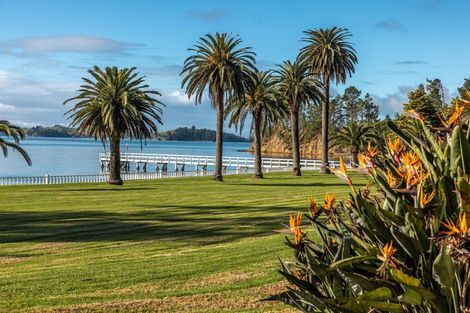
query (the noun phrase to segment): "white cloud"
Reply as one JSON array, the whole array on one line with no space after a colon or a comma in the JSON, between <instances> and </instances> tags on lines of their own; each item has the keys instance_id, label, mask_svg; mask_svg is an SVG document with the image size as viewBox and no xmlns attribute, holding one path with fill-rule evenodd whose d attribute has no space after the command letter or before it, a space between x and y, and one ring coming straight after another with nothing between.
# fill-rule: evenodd
<instances>
[{"instance_id":1,"label":"white cloud","mask_svg":"<svg viewBox=\"0 0 470 313\"><path fill-rule=\"evenodd\" d=\"M140 45L122 42L104 38L84 36L52 36L46 37L37 36L33 37L22 37L7 41L0 42L0 52L7 54L19 56L34 56L47 54L68 52L71 53L121 53L131 48L134 48Z\"/></svg>"},{"instance_id":2,"label":"white cloud","mask_svg":"<svg viewBox=\"0 0 470 313\"><path fill-rule=\"evenodd\" d=\"M17 108L13 105L2 103L0 103L0 113L7 112L11 112L16 110Z\"/></svg>"},{"instance_id":3,"label":"white cloud","mask_svg":"<svg viewBox=\"0 0 470 313\"><path fill-rule=\"evenodd\" d=\"M182 66L178 64L174 63L169 63L165 64L162 64L155 66L138 67L140 68L138 69L146 75L151 75L160 78L175 80L179 79L181 70L182 70Z\"/></svg>"},{"instance_id":4,"label":"white cloud","mask_svg":"<svg viewBox=\"0 0 470 313\"><path fill-rule=\"evenodd\" d=\"M62 105L63 101L73 96L75 91L79 85L66 82L60 81L46 81L41 78L34 78L29 76L25 73L10 71L0 70L0 118L8 120L22 122L17 124L25 127L38 124L48 125L66 121L63 115L67 108Z\"/></svg>"},{"instance_id":5,"label":"white cloud","mask_svg":"<svg viewBox=\"0 0 470 313\"><path fill-rule=\"evenodd\" d=\"M66 93L74 92L78 89L79 85L78 83L62 82L46 82L41 84L42 88L48 92L49 93L53 91L55 93L67 92Z\"/></svg>"},{"instance_id":6,"label":"white cloud","mask_svg":"<svg viewBox=\"0 0 470 313\"><path fill-rule=\"evenodd\" d=\"M11 113L20 114L28 112L29 113L39 113L56 112L57 110L56 108L50 107L44 107L24 106L18 107L18 106L2 103L0 103L0 113Z\"/></svg>"},{"instance_id":7,"label":"white cloud","mask_svg":"<svg viewBox=\"0 0 470 313\"><path fill-rule=\"evenodd\" d=\"M47 96L59 93L70 93L75 91L79 85L78 83L74 83L50 81L41 81L28 77L23 74L1 70L0 71L0 96L15 95L34 97Z\"/></svg>"},{"instance_id":8,"label":"white cloud","mask_svg":"<svg viewBox=\"0 0 470 313\"><path fill-rule=\"evenodd\" d=\"M6 85L9 81L9 72L5 71L0 69L0 88L1 88Z\"/></svg>"},{"instance_id":9,"label":"white cloud","mask_svg":"<svg viewBox=\"0 0 470 313\"><path fill-rule=\"evenodd\" d=\"M25 128L30 128L36 126L43 126L39 123L35 123L27 122L19 120L11 120L10 122L14 125L16 125Z\"/></svg>"},{"instance_id":10,"label":"white cloud","mask_svg":"<svg viewBox=\"0 0 470 313\"><path fill-rule=\"evenodd\" d=\"M379 104L381 114L385 115L388 114L392 115L403 110L403 104L408 101L407 95L410 91L415 89L417 86L409 86L401 85L403 86L398 86L398 90L394 93L388 94L382 97L374 94L371 95L375 103Z\"/></svg>"},{"instance_id":11,"label":"white cloud","mask_svg":"<svg viewBox=\"0 0 470 313\"><path fill-rule=\"evenodd\" d=\"M163 93L164 103L167 104L192 105L196 104L193 98L189 99L187 95L185 94L180 90L173 90L175 91L170 91L166 93Z\"/></svg>"},{"instance_id":12,"label":"white cloud","mask_svg":"<svg viewBox=\"0 0 470 313\"><path fill-rule=\"evenodd\" d=\"M401 85L397 87L397 91L382 97L376 95L372 95L374 102L379 104L381 114L388 114L393 115L398 112L399 113L403 111L403 104L408 103L408 93L416 89L418 85L411 86L407 85ZM456 96L456 92L450 92L446 86L443 86L444 90L444 99L446 103L450 103L453 97Z\"/></svg>"}]
</instances>

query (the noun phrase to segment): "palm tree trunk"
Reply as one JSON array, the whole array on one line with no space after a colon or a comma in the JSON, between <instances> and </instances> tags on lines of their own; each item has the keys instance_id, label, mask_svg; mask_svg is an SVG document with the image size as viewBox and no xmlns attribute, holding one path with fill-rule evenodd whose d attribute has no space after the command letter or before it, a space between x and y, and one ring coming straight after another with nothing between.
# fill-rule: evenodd
<instances>
[{"instance_id":1,"label":"palm tree trunk","mask_svg":"<svg viewBox=\"0 0 470 313\"><path fill-rule=\"evenodd\" d=\"M262 167L261 143L262 139L261 138L261 112L255 112L253 115L254 140L255 157L254 160L255 172L254 177L259 179L263 178Z\"/></svg>"},{"instance_id":2,"label":"palm tree trunk","mask_svg":"<svg viewBox=\"0 0 470 313\"><path fill-rule=\"evenodd\" d=\"M321 167L320 172L326 174L330 173L329 166L328 156L329 148L329 140L328 136L329 124L329 84L330 83L328 74L323 80L324 82L324 99L322 109L322 163Z\"/></svg>"},{"instance_id":3,"label":"palm tree trunk","mask_svg":"<svg viewBox=\"0 0 470 313\"><path fill-rule=\"evenodd\" d=\"M108 139L110 139L110 153L109 174L109 178L108 183L111 184L118 185L122 185L123 183L120 172L121 168L120 155L120 137L116 136L112 136Z\"/></svg>"},{"instance_id":4,"label":"palm tree trunk","mask_svg":"<svg viewBox=\"0 0 470 313\"><path fill-rule=\"evenodd\" d=\"M291 124L292 142L292 146L293 168L293 175L296 176L301 176L300 161L300 149L299 126L299 112L298 108L292 108L291 106Z\"/></svg>"},{"instance_id":5,"label":"palm tree trunk","mask_svg":"<svg viewBox=\"0 0 470 313\"><path fill-rule=\"evenodd\" d=\"M359 148L357 147L353 147L352 152L351 150L352 154L352 163L353 161L352 167L356 168L358 167L359 159L358 161Z\"/></svg>"},{"instance_id":6,"label":"palm tree trunk","mask_svg":"<svg viewBox=\"0 0 470 313\"><path fill-rule=\"evenodd\" d=\"M224 110L224 98L223 91L220 91L217 97L216 112L216 159L214 171L213 180L219 181L223 181L222 169L223 147L223 132Z\"/></svg>"}]
</instances>

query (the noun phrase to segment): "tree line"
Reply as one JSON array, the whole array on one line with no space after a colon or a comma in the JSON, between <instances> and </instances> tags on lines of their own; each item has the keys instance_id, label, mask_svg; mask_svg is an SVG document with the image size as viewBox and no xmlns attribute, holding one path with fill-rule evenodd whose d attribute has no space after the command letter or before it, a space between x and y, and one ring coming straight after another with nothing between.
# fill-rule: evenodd
<instances>
[{"instance_id":1,"label":"tree line","mask_svg":"<svg viewBox=\"0 0 470 313\"><path fill-rule=\"evenodd\" d=\"M267 71L260 71L256 65L256 55L252 48L244 45L240 36L226 33L208 34L202 37L189 49L190 55L184 62L182 72L182 88L189 98L200 104L206 93L216 113L215 156L214 180L223 180L222 174L223 130L225 120L239 131L244 128L247 117L251 117L250 132L254 142L255 177L262 178L261 144L265 134L275 126L283 125L288 128L291 139L293 166L293 175L301 175L300 164L300 129L311 134L321 133L322 149L321 173L329 173L328 152L332 146L347 146L353 156L353 160L357 162L357 153L364 148L364 143L384 130L383 123L379 121L379 109L368 92L364 94L354 86L347 87L343 94L331 96L331 85L343 84L354 72L358 59L353 45L350 41L352 34L345 28L333 27L304 31L302 41L304 45L294 60L287 60ZM164 104L158 91L151 89L135 68L119 68L115 66L101 68L96 66L89 70L76 96L66 100L64 104L73 103L72 107L65 113L70 120L70 127L75 128L78 135L86 135L110 144L109 183L121 185L120 142L125 137L142 141L156 137L157 125L161 125ZM405 110L413 110L425 117L433 127L439 127L442 118L451 113L453 108L445 103L442 84L438 79L428 81L409 94L409 102L403 105ZM6 124L2 133L12 136L16 148L24 133L18 129L13 136L12 125ZM460 92L462 97L466 97L470 81L466 80ZM8 145L0 142L5 155ZM335 134L331 139L329 134L333 129ZM400 125L400 116L396 116L397 124Z\"/></svg>"},{"instance_id":2,"label":"tree line","mask_svg":"<svg viewBox=\"0 0 470 313\"><path fill-rule=\"evenodd\" d=\"M185 60L182 72L183 77L182 86L189 98L193 97L197 105L201 102L206 89L216 113L216 162L214 174L214 180L222 180L222 161L223 141L222 134L224 119L230 114L230 124L242 128L248 114L252 116L251 130L254 136L255 170L255 177L262 178L261 141L263 132L271 126L280 122L289 115L292 144L293 175L300 176L300 133L299 117L302 110L309 104L321 104L322 154L322 173L329 173L328 156L330 101L330 83L344 83L354 72L357 61L356 51L349 40L352 35L347 29L334 27L305 31L303 41L305 45L293 61L287 60L272 70L264 72L259 71L256 66L255 52L249 47L243 46L241 38L224 33L208 34L200 39L190 50L193 54Z\"/></svg>"}]
</instances>

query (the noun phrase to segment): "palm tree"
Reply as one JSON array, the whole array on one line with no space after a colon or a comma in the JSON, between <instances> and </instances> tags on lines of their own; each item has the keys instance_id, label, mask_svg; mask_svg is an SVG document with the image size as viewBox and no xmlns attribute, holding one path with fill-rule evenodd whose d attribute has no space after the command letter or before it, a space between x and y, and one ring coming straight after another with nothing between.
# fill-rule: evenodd
<instances>
[{"instance_id":1,"label":"palm tree","mask_svg":"<svg viewBox=\"0 0 470 313\"><path fill-rule=\"evenodd\" d=\"M211 104L216 110L216 161L213 180L223 181L222 172L223 132L224 110L225 102L233 97L243 98L245 91L245 86L249 80L250 72L255 70L255 64L254 53L249 46L240 48L242 41L238 36L232 36L226 33L217 33L214 35L208 34L200 38L196 45L190 49L194 54L188 57L185 61L181 75L185 75L182 82L182 86L189 98L194 95L196 104L200 104L207 87Z\"/></svg>"},{"instance_id":2,"label":"palm tree","mask_svg":"<svg viewBox=\"0 0 470 313\"><path fill-rule=\"evenodd\" d=\"M79 95L65 101L64 104L74 100L75 106L66 113L71 120L70 127L77 127L77 134L92 136L96 139L100 139L104 145L109 138L110 146L109 183L119 185L123 183L120 173L121 168L120 155L120 141L126 136L132 139L145 140L157 132L157 123L162 124L161 116L163 103L156 99L155 96L161 96L160 92L148 90L143 76L140 76L135 67L129 68L106 67L104 71L96 66L89 72L92 78L82 78L84 83L78 91Z\"/></svg>"},{"instance_id":3,"label":"palm tree","mask_svg":"<svg viewBox=\"0 0 470 313\"><path fill-rule=\"evenodd\" d=\"M254 152L255 178L263 178L261 149L262 137L266 130L278 121L287 116L287 109L279 93L273 76L268 72L253 72L253 77L251 82L246 86L245 95L241 99L233 97L228 104L226 112L226 116L230 115L229 126L235 125L242 132L247 115L251 113L252 119L251 132L254 136Z\"/></svg>"},{"instance_id":4,"label":"palm tree","mask_svg":"<svg viewBox=\"0 0 470 313\"><path fill-rule=\"evenodd\" d=\"M286 61L275 71L277 77L276 78L279 88L281 94L289 105L291 121L290 123L292 140L293 174L295 176L301 176L300 163L300 147L299 124L299 117L301 106L309 102L313 102L313 103L321 101L322 94L321 91L321 84L316 80L309 77L307 64L298 60L294 62Z\"/></svg>"},{"instance_id":5,"label":"palm tree","mask_svg":"<svg viewBox=\"0 0 470 313\"><path fill-rule=\"evenodd\" d=\"M4 157L8 156L8 148L15 150L21 154L29 166L32 162L28 154L20 145L20 141L24 139L26 135L25 131L21 128L12 124L5 120L0 120L0 146L3 152ZM6 138L11 137L13 140L13 142L6 140L5 136Z\"/></svg>"},{"instance_id":6,"label":"palm tree","mask_svg":"<svg viewBox=\"0 0 470 313\"><path fill-rule=\"evenodd\" d=\"M373 125L365 123L358 123L354 122L339 130L339 131L332 139L332 146L347 147L352 155L353 162L352 166L357 168L358 160L358 155L361 150L363 150L369 141L378 139L378 136L375 135Z\"/></svg>"},{"instance_id":7,"label":"palm tree","mask_svg":"<svg viewBox=\"0 0 470 313\"><path fill-rule=\"evenodd\" d=\"M325 29L321 28L316 30L308 30L303 33L307 36L302 40L308 44L300 50L300 58L304 61L308 63L310 74L319 77L322 81L324 93L324 100L322 108L322 167L321 171L324 173L329 173L328 166L328 148L329 142L328 138L329 120L330 82L335 80L336 84L345 83L347 76L351 76L354 72L357 61L356 51L348 40L353 35L346 29L335 27Z\"/></svg>"}]
</instances>

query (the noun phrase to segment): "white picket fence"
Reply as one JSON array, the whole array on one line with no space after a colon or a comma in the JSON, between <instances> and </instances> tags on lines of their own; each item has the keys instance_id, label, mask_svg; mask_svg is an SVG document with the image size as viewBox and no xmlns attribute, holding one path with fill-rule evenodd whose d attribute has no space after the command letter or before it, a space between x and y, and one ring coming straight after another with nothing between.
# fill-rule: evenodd
<instances>
[{"instance_id":1,"label":"white picket fence","mask_svg":"<svg viewBox=\"0 0 470 313\"><path fill-rule=\"evenodd\" d=\"M0 177L0 186L25 185L41 185L60 184L83 183L92 183L107 182L109 175L107 174L96 174L94 175L62 175L54 176L50 175L22 177ZM165 172L160 171L156 172L125 173L120 174L124 181L135 180L159 179L168 178L188 177L199 176L208 176L213 175L213 171L191 171ZM223 174L227 175L232 174L247 173L249 171L231 170L225 170ZM282 171L289 170L288 168L282 170Z\"/></svg>"},{"instance_id":2,"label":"white picket fence","mask_svg":"<svg viewBox=\"0 0 470 313\"><path fill-rule=\"evenodd\" d=\"M129 172L120 174L123 180L139 180L184 177L199 176L206 176L214 174L212 170L199 170L199 166L214 166L216 157L210 156L178 155L165 154L127 153L121 154L121 162L128 162L137 164L141 163L148 164L155 164L155 171L151 171L137 172L133 173ZM0 186L17 185L41 185L58 184L107 182L109 174L93 174L91 175L62 175L54 176L50 175L22 177L0 177ZM254 165L254 159L245 157L223 157L224 174L235 174L252 172ZM268 158L262 157L262 166L265 171L289 171L293 164L292 159ZM321 160L302 159L300 162L301 167L306 170L318 170L321 164ZM100 153L99 158L104 170L110 158L109 154ZM190 171L178 170L177 165L182 165L185 164L195 166L195 171ZM163 170L157 166L160 164L175 164L175 171ZM330 167L339 167L339 161L330 161ZM350 167L351 163L346 165Z\"/></svg>"}]
</instances>

